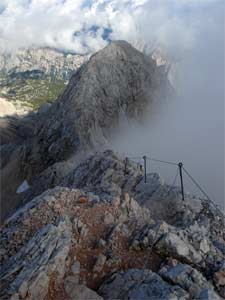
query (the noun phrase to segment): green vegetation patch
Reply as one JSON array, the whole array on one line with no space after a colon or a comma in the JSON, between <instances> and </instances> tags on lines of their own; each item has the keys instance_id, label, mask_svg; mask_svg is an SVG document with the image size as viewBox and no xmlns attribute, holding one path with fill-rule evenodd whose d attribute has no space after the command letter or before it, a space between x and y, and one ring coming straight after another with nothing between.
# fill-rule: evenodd
<instances>
[{"instance_id":1,"label":"green vegetation patch","mask_svg":"<svg viewBox=\"0 0 225 300\"><path fill-rule=\"evenodd\" d=\"M43 104L48 102L52 102L57 99L64 89L67 83L66 81L62 80L57 80L53 78L48 77L44 74L36 76L34 74L20 73L18 76L18 72L14 74L0 74L0 97L6 98L10 101L14 102L18 101L24 104L24 106L28 106L36 110Z\"/></svg>"}]
</instances>

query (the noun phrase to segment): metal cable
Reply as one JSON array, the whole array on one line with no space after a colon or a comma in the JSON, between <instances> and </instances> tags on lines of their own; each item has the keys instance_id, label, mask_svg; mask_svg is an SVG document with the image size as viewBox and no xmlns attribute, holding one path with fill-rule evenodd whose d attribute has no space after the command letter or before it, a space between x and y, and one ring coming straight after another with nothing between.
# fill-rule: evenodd
<instances>
[{"instance_id":1,"label":"metal cable","mask_svg":"<svg viewBox=\"0 0 225 300\"><path fill-rule=\"evenodd\" d=\"M152 161L159 162L172 165L179 165L177 163L168 161L161 160L153 158L146 156L147 159ZM127 157L127 158L132 160L133 159L138 159L143 160L143 157Z\"/></svg>"},{"instance_id":2,"label":"metal cable","mask_svg":"<svg viewBox=\"0 0 225 300\"><path fill-rule=\"evenodd\" d=\"M212 201L208 195L203 189L200 185L192 176L183 165L182 168L185 173L198 188L207 199L208 201L212 203L215 208L221 213L221 211L219 207ZM161 163L167 164L175 166L179 166L179 163L177 163L169 161L161 160L145 156L148 160ZM138 165L141 165L140 160L142 161L144 157L127 157L130 161ZM178 176L179 170L178 168L176 174L176 175L170 190L169 189L169 194L171 191L175 186L176 181ZM139 162L133 161L135 160L139 160Z\"/></svg>"},{"instance_id":3,"label":"metal cable","mask_svg":"<svg viewBox=\"0 0 225 300\"><path fill-rule=\"evenodd\" d=\"M222 211L219 207L219 206L214 203L210 198L208 195L201 187L198 183L191 175L186 169L186 168L183 167L183 169L186 174L193 182L206 197L209 202L210 202L219 213L222 214L222 215L225 220L224 212L222 212Z\"/></svg>"},{"instance_id":4,"label":"metal cable","mask_svg":"<svg viewBox=\"0 0 225 300\"><path fill-rule=\"evenodd\" d=\"M137 165L140 165L140 162L135 161L129 158L129 161Z\"/></svg>"},{"instance_id":5,"label":"metal cable","mask_svg":"<svg viewBox=\"0 0 225 300\"><path fill-rule=\"evenodd\" d=\"M128 156L127 158L132 160L133 159L144 159L141 157L130 157Z\"/></svg>"},{"instance_id":6,"label":"metal cable","mask_svg":"<svg viewBox=\"0 0 225 300\"><path fill-rule=\"evenodd\" d=\"M178 164L174 162L166 161L153 158L149 157L146 158L152 161L163 163L172 165L176 165L177 167Z\"/></svg>"},{"instance_id":7,"label":"metal cable","mask_svg":"<svg viewBox=\"0 0 225 300\"><path fill-rule=\"evenodd\" d=\"M175 183L176 183L179 172L179 168L177 168L176 174L174 180L172 184L172 187L175 187Z\"/></svg>"},{"instance_id":8,"label":"metal cable","mask_svg":"<svg viewBox=\"0 0 225 300\"><path fill-rule=\"evenodd\" d=\"M177 168L177 169L174 180L168 192L169 195L170 193L175 186L175 182L176 183L179 172L179 168Z\"/></svg>"},{"instance_id":9,"label":"metal cable","mask_svg":"<svg viewBox=\"0 0 225 300\"><path fill-rule=\"evenodd\" d=\"M206 195L207 200L211 201L211 200L207 193L202 189L200 185L191 175L186 169L184 166L183 169L186 174L192 181L199 189L204 195L205 197Z\"/></svg>"}]
</instances>

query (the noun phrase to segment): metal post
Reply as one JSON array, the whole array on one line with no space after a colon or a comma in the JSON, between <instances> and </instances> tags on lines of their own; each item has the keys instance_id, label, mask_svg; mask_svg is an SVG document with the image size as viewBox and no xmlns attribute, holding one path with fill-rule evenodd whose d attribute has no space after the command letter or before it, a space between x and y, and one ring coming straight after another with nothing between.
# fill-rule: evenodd
<instances>
[{"instance_id":1,"label":"metal post","mask_svg":"<svg viewBox=\"0 0 225 300\"><path fill-rule=\"evenodd\" d=\"M183 164L181 161L178 165L179 169L180 177L181 186L182 200L184 200L184 191L183 176L182 170L183 168Z\"/></svg>"},{"instance_id":2,"label":"metal post","mask_svg":"<svg viewBox=\"0 0 225 300\"><path fill-rule=\"evenodd\" d=\"M124 175L128 174L127 173L128 159L128 157L126 157L125 160L125 164Z\"/></svg>"},{"instance_id":3,"label":"metal post","mask_svg":"<svg viewBox=\"0 0 225 300\"><path fill-rule=\"evenodd\" d=\"M147 183L147 166L146 161L147 157L145 156L143 156L144 164L144 182Z\"/></svg>"}]
</instances>

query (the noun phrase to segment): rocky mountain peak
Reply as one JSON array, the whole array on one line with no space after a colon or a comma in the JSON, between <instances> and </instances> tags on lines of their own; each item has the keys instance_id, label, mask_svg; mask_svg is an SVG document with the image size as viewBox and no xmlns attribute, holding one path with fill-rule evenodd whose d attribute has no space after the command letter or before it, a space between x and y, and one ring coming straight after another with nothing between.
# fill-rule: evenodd
<instances>
[{"instance_id":1,"label":"rocky mountain peak","mask_svg":"<svg viewBox=\"0 0 225 300\"><path fill-rule=\"evenodd\" d=\"M96 54L97 56L99 55L102 57L106 57L109 59L124 58L125 60L128 56L131 60L132 58L131 54L133 54L133 59L134 58L139 55L142 55L142 52L140 52L133 47L127 42L122 40L118 40L116 41L112 41L101 51ZM135 52L136 55L134 55Z\"/></svg>"},{"instance_id":2,"label":"rocky mountain peak","mask_svg":"<svg viewBox=\"0 0 225 300\"><path fill-rule=\"evenodd\" d=\"M73 299L100 300L128 299L165 300L178 299L218 300L225 297L225 217L211 201L187 195L182 199L180 188L165 184L159 175L154 173L147 174L147 183L141 165L110 150L100 151L107 146L110 131L116 128L121 116L136 119L142 116L152 102L164 97L172 90L163 68L157 65L155 61L123 41L111 42L107 47L95 54L72 76L66 89L51 106L21 118L15 117L1 118L1 173L2 191L1 204L5 220L0 228L1 299L6 300L52 300Z\"/></svg>"},{"instance_id":3,"label":"rocky mountain peak","mask_svg":"<svg viewBox=\"0 0 225 300\"><path fill-rule=\"evenodd\" d=\"M49 111L48 116L40 126L38 130L37 144L41 142L41 147L40 151L44 161L48 164L64 159L69 154L98 145L105 144L109 130L115 128L119 121L121 115L131 118L138 118L144 113L153 100L157 100L166 91L171 93L171 87L166 77L156 65L152 59L140 52L124 41L111 42L107 47L92 56L88 62L75 74L72 77L68 85L63 93L53 105Z\"/></svg>"}]
</instances>

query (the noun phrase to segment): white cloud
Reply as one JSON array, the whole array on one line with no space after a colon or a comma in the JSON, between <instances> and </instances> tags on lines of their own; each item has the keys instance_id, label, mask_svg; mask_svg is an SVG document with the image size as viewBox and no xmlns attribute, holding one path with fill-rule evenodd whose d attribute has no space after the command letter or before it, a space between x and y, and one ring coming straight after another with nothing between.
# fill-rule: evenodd
<instances>
[{"instance_id":1,"label":"white cloud","mask_svg":"<svg viewBox=\"0 0 225 300\"><path fill-rule=\"evenodd\" d=\"M35 46L40 47L47 46L59 48L65 50L83 53L97 50L103 47L106 43L102 36L105 28L111 28L112 32L109 38L116 39L124 39L136 45L158 43L166 47L171 51L177 52L191 49L194 43L199 22L203 22L210 12L212 8L223 7L223 1L217 0L129 0L48 0L0 0L0 40L1 48L8 50L12 50L21 47L26 47ZM90 31L91 28L96 30Z\"/></svg>"}]
</instances>

